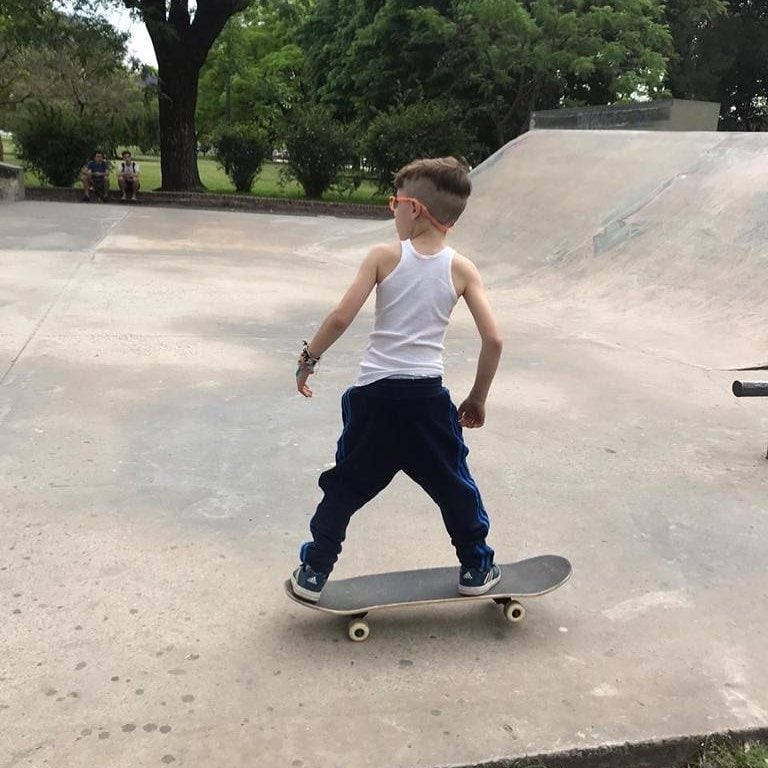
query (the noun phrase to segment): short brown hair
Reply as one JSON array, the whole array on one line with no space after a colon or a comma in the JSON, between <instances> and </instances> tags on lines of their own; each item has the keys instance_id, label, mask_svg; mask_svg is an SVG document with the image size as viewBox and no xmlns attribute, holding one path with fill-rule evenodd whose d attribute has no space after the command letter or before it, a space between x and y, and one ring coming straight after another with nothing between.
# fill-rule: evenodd
<instances>
[{"instance_id":1,"label":"short brown hair","mask_svg":"<svg viewBox=\"0 0 768 768\"><path fill-rule=\"evenodd\" d=\"M453 157L418 159L401 168L394 178L395 187L399 190L405 189L428 208L430 213L439 221L451 227L462 214L471 191L471 182L469 178L467 164Z\"/></svg>"}]
</instances>

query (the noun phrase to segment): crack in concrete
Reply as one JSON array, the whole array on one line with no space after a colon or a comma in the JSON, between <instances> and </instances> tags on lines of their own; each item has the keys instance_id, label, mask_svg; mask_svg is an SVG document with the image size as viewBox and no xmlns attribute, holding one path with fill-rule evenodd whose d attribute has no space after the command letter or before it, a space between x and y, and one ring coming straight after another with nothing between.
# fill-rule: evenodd
<instances>
[{"instance_id":1,"label":"crack in concrete","mask_svg":"<svg viewBox=\"0 0 768 768\"><path fill-rule=\"evenodd\" d=\"M128 211L123 217L114 221L107 229L99 241L93 245L91 249L86 252L83 259L79 261L61 289L36 324L18 352L11 360L9 365L0 378L0 386L3 386L13 370L16 364L24 354L30 344L34 339L52 311L58 304L62 296L69 288L83 264L87 262L93 262L97 252L102 244L112 232L115 227L127 218Z\"/></svg>"},{"instance_id":2,"label":"crack in concrete","mask_svg":"<svg viewBox=\"0 0 768 768\"><path fill-rule=\"evenodd\" d=\"M8 377L13 370L16 364L24 354L29 345L36 336L53 309L58 303L64 293L70 286L81 266L83 262L79 262L55 298L50 304L42 316L35 325L28 337L16 355L12 358L8 367L0 379L0 386L4 385Z\"/></svg>"}]
</instances>

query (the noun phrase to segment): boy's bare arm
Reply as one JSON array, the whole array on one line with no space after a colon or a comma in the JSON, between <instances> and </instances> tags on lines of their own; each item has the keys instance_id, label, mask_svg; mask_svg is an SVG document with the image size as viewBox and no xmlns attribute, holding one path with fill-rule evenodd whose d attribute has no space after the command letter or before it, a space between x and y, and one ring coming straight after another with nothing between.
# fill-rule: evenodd
<instances>
[{"instance_id":1,"label":"boy's bare arm","mask_svg":"<svg viewBox=\"0 0 768 768\"><path fill-rule=\"evenodd\" d=\"M320 327L308 344L307 351L314 358L319 358L343 335L362 307L376 284L380 261L389 250L388 246L375 246L368 254L361 265L356 276L338 304L323 321ZM305 366L301 366L301 360L296 377L298 391L306 397L312 397L312 391L307 384L307 380L312 371Z\"/></svg>"},{"instance_id":2,"label":"boy's bare arm","mask_svg":"<svg viewBox=\"0 0 768 768\"><path fill-rule=\"evenodd\" d=\"M469 260L462 259L461 271L464 285L462 294L473 317L481 339L481 347L474 384L468 396L458 408L460 422L463 427L474 428L483 426L485 419L485 403L502 354L503 344L500 332L480 275L476 267Z\"/></svg>"}]
</instances>

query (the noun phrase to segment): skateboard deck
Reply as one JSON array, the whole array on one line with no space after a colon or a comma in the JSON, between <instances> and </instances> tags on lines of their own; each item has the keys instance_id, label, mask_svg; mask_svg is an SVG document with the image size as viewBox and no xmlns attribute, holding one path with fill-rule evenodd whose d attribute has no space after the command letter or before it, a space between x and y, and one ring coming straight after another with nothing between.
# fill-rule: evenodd
<instances>
[{"instance_id":1,"label":"skateboard deck","mask_svg":"<svg viewBox=\"0 0 768 768\"><path fill-rule=\"evenodd\" d=\"M407 606L492 599L503 606L505 618L512 622L522 621L526 611L516 599L540 596L552 591L570 579L572 568L567 558L555 555L542 555L513 563L500 565L502 578L491 590L481 595L465 596L458 593L459 565L445 567L360 576L336 581L329 579L318 602L307 601L294 594L289 579L284 583L287 596L304 607L328 613L352 617L348 627L348 634L351 640L362 641L368 637L370 630L368 623L363 620L367 613L377 610Z\"/></svg>"}]
</instances>

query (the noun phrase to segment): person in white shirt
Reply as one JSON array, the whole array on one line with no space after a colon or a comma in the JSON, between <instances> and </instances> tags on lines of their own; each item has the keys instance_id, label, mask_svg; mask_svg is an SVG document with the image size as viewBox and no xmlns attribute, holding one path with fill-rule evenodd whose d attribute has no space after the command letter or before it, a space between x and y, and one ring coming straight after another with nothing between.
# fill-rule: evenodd
<instances>
[{"instance_id":1,"label":"person in white shirt","mask_svg":"<svg viewBox=\"0 0 768 768\"><path fill-rule=\"evenodd\" d=\"M126 150L122 153L122 160L118 162L117 178L119 187L122 194L121 200L126 201L130 198L133 201L137 201L137 193L140 187L139 174L139 164L133 160L132 156L130 151Z\"/></svg>"}]
</instances>

